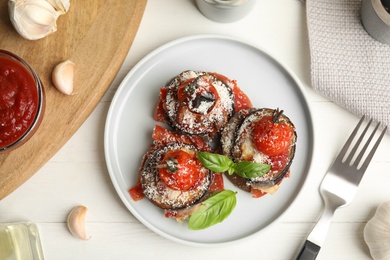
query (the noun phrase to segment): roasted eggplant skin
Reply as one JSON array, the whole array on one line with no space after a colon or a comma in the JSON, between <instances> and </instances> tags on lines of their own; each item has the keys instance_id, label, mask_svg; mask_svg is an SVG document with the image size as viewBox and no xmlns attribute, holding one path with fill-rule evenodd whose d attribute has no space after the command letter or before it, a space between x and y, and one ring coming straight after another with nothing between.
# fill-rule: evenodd
<instances>
[{"instance_id":1,"label":"roasted eggplant skin","mask_svg":"<svg viewBox=\"0 0 390 260\"><path fill-rule=\"evenodd\" d=\"M236 162L243 160L243 157L248 157L247 155L243 155L243 153L252 153L244 150L251 146L247 144L253 142L253 136L251 136L253 125L264 117L274 115L277 110L266 108L248 108L240 111L233 116L222 132L221 139L222 153ZM250 192L252 188L264 190L274 186L281 182L289 171L295 154L297 136L294 125L286 115L281 114L279 118L280 122L288 124L294 130L288 150L288 156L283 168L275 172L272 170L263 176L250 179L246 179L234 174L232 175L226 174L228 179L239 188L245 191Z\"/></svg>"},{"instance_id":2,"label":"roasted eggplant skin","mask_svg":"<svg viewBox=\"0 0 390 260\"><path fill-rule=\"evenodd\" d=\"M192 189L186 191L174 190L170 188L161 180L160 181L158 166L164 156L168 151L180 149L186 151L197 152L197 148L193 145L176 142L168 144L152 152L146 160L141 172L141 183L144 195L155 205L161 209L170 210L174 210L186 208L197 203L202 200L207 193L211 184L211 180L212 176L210 171L205 168L203 169L204 177L199 185Z\"/></svg>"}]
</instances>

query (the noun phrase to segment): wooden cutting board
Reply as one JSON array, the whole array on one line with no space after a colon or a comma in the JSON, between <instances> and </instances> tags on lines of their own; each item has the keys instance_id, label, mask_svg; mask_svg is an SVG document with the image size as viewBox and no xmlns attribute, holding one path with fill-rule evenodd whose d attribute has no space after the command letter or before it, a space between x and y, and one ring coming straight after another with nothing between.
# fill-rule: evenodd
<instances>
[{"instance_id":1,"label":"wooden cutting board","mask_svg":"<svg viewBox=\"0 0 390 260\"><path fill-rule=\"evenodd\" d=\"M68 12L57 19L57 32L37 41L30 41L23 38L15 31L10 21L8 12L7 1L3 0L0 4L0 48L10 51L24 58L35 70L40 77L43 84L46 96L46 108L43 120L38 130L32 138L22 146L8 153L0 153L0 201L32 176L62 147L81 125L94 109L114 79L124 60L136 35L146 4L146 0L71 0L71 6ZM72 96L63 95L52 85L51 74L53 69L58 63L68 59L76 64L74 87L77 94Z\"/></svg>"}]
</instances>

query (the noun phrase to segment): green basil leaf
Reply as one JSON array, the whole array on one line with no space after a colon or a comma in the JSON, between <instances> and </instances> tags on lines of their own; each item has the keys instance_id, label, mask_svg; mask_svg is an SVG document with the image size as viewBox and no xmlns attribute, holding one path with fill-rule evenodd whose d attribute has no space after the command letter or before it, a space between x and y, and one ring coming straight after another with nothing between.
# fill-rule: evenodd
<instances>
[{"instance_id":1,"label":"green basil leaf","mask_svg":"<svg viewBox=\"0 0 390 260\"><path fill-rule=\"evenodd\" d=\"M244 178L252 178L259 177L267 173L271 168L271 166L267 164L264 164L247 161L242 161L235 164L234 169L236 174Z\"/></svg>"},{"instance_id":2,"label":"green basil leaf","mask_svg":"<svg viewBox=\"0 0 390 260\"><path fill-rule=\"evenodd\" d=\"M192 230L201 230L217 224L221 222L228 217L235 207L236 205L236 192L229 190L223 190L215 193L203 202L199 209L190 216L188 224L188 228Z\"/></svg>"},{"instance_id":3,"label":"green basil leaf","mask_svg":"<svg viewBox=\"0 0 390 260\"><path fill-rule=\"evenodd\" d=\"M228 170L228 174L231 175L233 174L235 170L234 171L234 166L235 166L234 164L232 168L231 166Z\"/></svg>"},{"instance_id":4,"label":"green basil leaf","mask_svg":"<svg viewBox=\"0 0 390 260\"><path fill-rule=\"evenodd\" d=\"M219 154L215 154L206 152L198 152L197 155L198 159L200 160L204 167L208 168L208 169L218 173L227 171L228 170L234 166L234 162L229 158L225 156Z\"/></svg>"}]
</instances>

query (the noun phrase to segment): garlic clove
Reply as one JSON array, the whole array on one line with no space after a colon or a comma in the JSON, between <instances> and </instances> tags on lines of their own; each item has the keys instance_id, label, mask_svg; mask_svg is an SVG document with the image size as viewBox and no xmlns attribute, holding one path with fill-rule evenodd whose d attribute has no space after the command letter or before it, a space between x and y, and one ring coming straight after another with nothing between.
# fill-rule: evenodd
<instances>
[{"instance_id":1,"label":"garlic clove","mask_svg":"<svg viewBox=\"0 0 390 260\"><path fill-rule=\"evenodd\" d=\"M9 0L8 5L9 13L11 22L18 33L23 37L30 40L36 40L44 37L56 31L57 27L56 21L60 15L65 13L69 8L70 4L69 0L46 0ZM50 2L54 2L55 6ZM61 6L60 3L64 3Z\"/></svg>"},{"instance_id":2,"label":"garlic clove","mask_svg":"<svg viewBox=\"0 0 390 260\"><path fill-rule=\"evenodd\" d=\"M60 92L64 94L69 95L73 94L73 87L74 75L75 63L69 60L66 60L66 61L59 63L54 69L52 73L52 79L55 86Z\"/></svg>"},{"instance_id":3,"label":"garlic clove","mask_svg":"<svg viewBox=\"0 0 390 260\"><path fill-rule=\"evenodd\" d=\"M69 10L70 6L70 1L68 0L45 0L48 2L59 12L62 14L67 12Z\"/></svg>"},{"instance_id":4,"label":"garlic clove","mask_svg":"<svg viewBox=\"0 0 390 260\"><path fill-rule=\"evenodd\" d=\"M369 220L365 226L364 231L364 239L369 248L370 253L374 260L381 260L390 259L390 201L383 203L377 208L374 216Z\"/></svg>"},{"instance_id":5,"label":"garlic clove","mask_svg":"<svg viewBox=\"0 0 390 260\"><path fill-rule=\"evenodd\" d=\"M87 237L85 229L85 216L87 209L85 206L80 205L73 208L71 212L70 212L68 216L67 221L68 228L72 235L76 237L81 239L86 240L90 239L92 237Z\"/></svg>"}]
</instances>

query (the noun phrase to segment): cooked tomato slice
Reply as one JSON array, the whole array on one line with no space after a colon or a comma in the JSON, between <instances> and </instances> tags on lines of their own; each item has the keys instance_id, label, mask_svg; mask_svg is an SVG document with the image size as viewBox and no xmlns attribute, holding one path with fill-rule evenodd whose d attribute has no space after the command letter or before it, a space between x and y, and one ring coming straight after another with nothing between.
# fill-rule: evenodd
<instances>
[{"instance_id":1,"label":"cooked tomato slice","mask_svg":"<svg viewBox=\"0 0 390 260\"><path fill-rule=\"evenodd\" d=\"M189 95L191 94L186 91L185 92L186 85L187 85L192 82L195 78L190 78L181 83L177 91L177 97L178 101L182 102L186 102L187 99Z\"/></svg>"},{"instance_id":2,"label":"cooked tomato slice","mask_svg":"<svg viewBox=\"0 0 390 260\"><path fill-rule=\"evenodd\" d=\"M184 111L190 111L195 114L208 114L214 107L215 101L219 99L218 91L215 88L209 78L203 77L198 79L200 80L195 79L191 79L184 82L180 85L177 91L177 98L181 105L185 107ZM208 101L209 106L205 108L199 109L204 101ZM181 118L180 114L177 118Z\"/></svg>"},{"instance_id":3,"label":"cooked tomato slice","mask_svg":"<svg viewBox=\"0 0 390 260\"><path fill-rule=\"evenodd\" d=\"M293 131L292 127L286 123L274 122L273 117L271 116L267 116L258 121L255 125L253 132L254 143L257 149L265 154L269 156L273 156L278 155L284 152L288 148L290 144L292 139Z\"/></svg>"},{"instance_id":4,"label":"cooked tomato slice","mask_svg":"<svg viewBox=\"0 0 390 260\"><path fill-rule=\"evenodd\" d=\"M277 155L269 157L271 167L271 171L281 171L287 164L289 157L289 149L285 149L283 152Z\"/></svg>"},{"instance_id":5,"label":"cooked tomato slice","mask_svg":"<svg viewBox=\"0 0 390 260\"><path fill-rule=\"evenodd\" d=\"M200 177L200 173L201 171L199 162L196 157L182 150L169 150L165 155L160 165L159 172L160 178L166 185L172 189L184 191L188 190L193 187Z\"/></svg>"}]
</instances>

